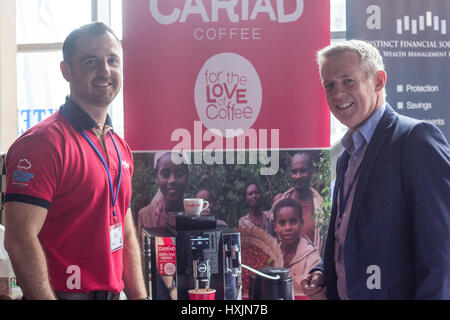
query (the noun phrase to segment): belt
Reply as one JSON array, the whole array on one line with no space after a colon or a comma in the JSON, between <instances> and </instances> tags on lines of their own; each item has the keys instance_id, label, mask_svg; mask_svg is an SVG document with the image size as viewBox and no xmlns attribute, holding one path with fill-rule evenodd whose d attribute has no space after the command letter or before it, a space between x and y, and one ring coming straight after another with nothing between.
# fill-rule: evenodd
<instances>
[{"instance_id":1,"label":"belt","mask_svg":"<svg viewBox=\"0 0 450 320\"><path fill-rule=\"evenodd\" d=\"M83 293L64 292L62 291L55 291L55 294L58 299L63 300L119 300L120 294L121 293L114 293L107 291L94 291Z\"/></svg>"}]
</instances>

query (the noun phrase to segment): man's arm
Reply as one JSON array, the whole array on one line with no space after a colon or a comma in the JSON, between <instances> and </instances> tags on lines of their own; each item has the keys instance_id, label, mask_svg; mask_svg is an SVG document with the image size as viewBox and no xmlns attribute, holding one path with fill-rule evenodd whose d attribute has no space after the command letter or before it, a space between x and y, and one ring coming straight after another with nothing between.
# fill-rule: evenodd
<instances>
[{"instance_id":1,"label":"man's arm","mask_svg":"<svg viewBox=\"0 0 450 320\"><path fill-rule=\"evenodd\" d=\"M441 132L430 124L421 123L412 130L404 148L403 179L413 220L413 237L412 242L414 247L416 299L450 299L450 196L450 147Z\"/></svg>"},{"instance_id":2,"label":"man's arm","mask_svg":"<svg viewBox=\"0 0 450 320\"><path fill-rule=\"evenodd\" d=\"M51 300L56 299L50 284L46 259L43 249L39 240L38 235L44 223L47 213L47 209L39 206L18 202L5 202L5 247L11 260L18 282L26 298L30 300L38 299L41 300Z\"/></svg>"},{"instance_id":3,"label":"man's arm","mask_svg":"<svg viewBox=\"0 0 450 320\"><path fill-rule=\"evenodd\" d=\"M129 300L130 299L144 299L148 296L145 287L141 259L140 247L138 242L133 221L131 209L129 208L126 215L124 223L124 233L123 264L124 268L123 273L123 279L125 286L125 292Z\"/></svg>"}]
</instances>

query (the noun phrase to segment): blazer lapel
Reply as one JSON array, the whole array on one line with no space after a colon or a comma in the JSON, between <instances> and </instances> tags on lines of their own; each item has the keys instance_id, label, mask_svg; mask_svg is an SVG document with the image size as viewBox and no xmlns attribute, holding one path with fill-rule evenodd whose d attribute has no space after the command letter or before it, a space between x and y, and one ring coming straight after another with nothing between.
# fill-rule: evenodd
<instances>
[{"instance_id":1,"label":"blazer lapel","mask_svg":"<svg viewBox=\"0 0 450 320\"><path fill-rule=\"evenodd\" d=\"M397 118L397 114L387 105L386 110L376 128L369 144L361 165L358 181L356 185L355 192L350 217L348 230L351 230L356 220L360 210L359 209L366 191L368 179L371 171L377 159L379 151L390 132L394 123Z\"/></svg>"}]
</instances>

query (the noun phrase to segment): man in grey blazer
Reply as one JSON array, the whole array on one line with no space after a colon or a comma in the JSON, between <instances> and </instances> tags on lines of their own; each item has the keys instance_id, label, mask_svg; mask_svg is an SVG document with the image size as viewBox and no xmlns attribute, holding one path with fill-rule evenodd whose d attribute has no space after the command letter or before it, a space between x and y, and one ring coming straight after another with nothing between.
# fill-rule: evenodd
<instances>
[{"instance_id":1,"label":"man in grey blazer","mask_svg":"<svg viewBox=\"0 0 450 320\"><path fill-rule=\"evenodd\" d=\"M336 184L333 197L333 204L323 261L303 282L304 292L312 299L450 299L450 146L438 128L432 124L399 115L386 103L385 94L386 74L381 56L376 48L363 41L351 40L326 47L318 52L317 57L322 81L330 109L336 118L350 129L341 141L345 149L338 160Z\"/></svg>"}]
</instances>

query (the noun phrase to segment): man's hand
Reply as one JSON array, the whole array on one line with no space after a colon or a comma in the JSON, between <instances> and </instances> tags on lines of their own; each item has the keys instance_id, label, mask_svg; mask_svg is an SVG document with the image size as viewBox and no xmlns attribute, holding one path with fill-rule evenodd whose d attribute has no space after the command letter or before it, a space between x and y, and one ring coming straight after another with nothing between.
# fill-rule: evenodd
<instances>
[{"instance_id":1,"label":"man's hand","mask_svg":"<svg viewBox=\"0 0 450 320\"><path fill-rule=\"evenodd\" d=\"M301 282L301 286L305 295L312 300L326 300L326 289L323 285L323 273L320 271L314 271L306 276Z\"/></svg>"}]
</instances>

